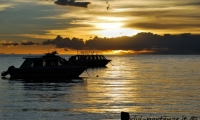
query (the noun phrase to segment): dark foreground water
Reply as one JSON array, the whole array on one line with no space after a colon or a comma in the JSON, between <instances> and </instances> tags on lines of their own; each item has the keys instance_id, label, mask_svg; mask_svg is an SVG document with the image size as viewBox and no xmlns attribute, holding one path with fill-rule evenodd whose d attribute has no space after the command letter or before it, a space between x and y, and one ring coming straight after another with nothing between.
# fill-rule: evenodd
<instances>
[{"instance_id":1,"label":"dark foreground water","mask_svg":"<svg viewBox=\"0 0 200 120\"><path fill-rule=\"evenodd\" d=\"M132 119L137 120L145 120L148 118L176 118L176 120L200 120L200 56L192 55L133 55L129 56L108 56L106 57L112 59L112 64L109 63L106 68L95 68L87 70L89 75L85 72L79 78L64 82L26 82L22 80L11 80L0 78L0 119L3 120L11 120L9 119L22 120L26 119L29 120L79 120L120 120L120 111L125 111L130 113ZM0 71L2 72L12 65L19 67L23 61L22 55L0 55ZM70 56L62 56L67 59Z\"/></svg>"}]
</instances>

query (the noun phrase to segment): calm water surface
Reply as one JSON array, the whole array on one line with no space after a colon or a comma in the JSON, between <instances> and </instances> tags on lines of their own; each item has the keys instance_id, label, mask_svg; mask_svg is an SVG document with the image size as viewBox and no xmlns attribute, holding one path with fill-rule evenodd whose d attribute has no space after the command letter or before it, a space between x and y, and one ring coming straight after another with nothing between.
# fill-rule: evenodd
<instances>
[{"instance_id":1,"label":"calm water surface","mask_svg":"<svg viewBox=\"0 0 200 120\"><path fill-rule=\"evenodd\" d=\"M95 68L87 70L89 75L85 72L79 78L56 83L54 82L26 82L22 80L11 80L4 78L0 78L0 119L4 120L17 119L21 120L26 119L33 120L37 119L44 120L53 120L57 119L62 120L94 120L119 120L121 111L129 112L132 118L157 118L163 116L171 118L174 117L181 119L185 116L189 120L193 116L200 120L200 56L196 55L131 55L127 56L123 55L124 56L105 56L108 58L112 59L112 64L109 63L106 68ZM5 71L9 66L14 65L15 67L19 67L23 61L23 55L0 55L0 72ZM62 56L68 60L69 56Z\"/></svg>"}]
</instances>

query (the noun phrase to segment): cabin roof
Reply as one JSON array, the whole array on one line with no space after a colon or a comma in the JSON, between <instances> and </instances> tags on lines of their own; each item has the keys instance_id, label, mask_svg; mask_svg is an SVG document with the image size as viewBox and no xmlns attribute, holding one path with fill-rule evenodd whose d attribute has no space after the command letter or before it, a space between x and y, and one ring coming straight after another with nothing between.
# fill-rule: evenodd
<instances>
[{"instance_id":1,"label":"cabin roof","mask_svg":"<svg viewBox=\"0 0 200 120\"><path fill-rule=\"evenodd\" d=\"M73 55L76 56L105 56L103 55Z\"/></svg>"},{"instance_id":2,"label":"cabin roof","mask_svg":"<svg viewBox=\"0 0 200 120\"><path fill-rule=\"evenodd\" d=\"M28 56L22 58L24 59L61 59L62 57L52 54L45 54L47 55L39 56Z\"/></svg>"}]
</instances>

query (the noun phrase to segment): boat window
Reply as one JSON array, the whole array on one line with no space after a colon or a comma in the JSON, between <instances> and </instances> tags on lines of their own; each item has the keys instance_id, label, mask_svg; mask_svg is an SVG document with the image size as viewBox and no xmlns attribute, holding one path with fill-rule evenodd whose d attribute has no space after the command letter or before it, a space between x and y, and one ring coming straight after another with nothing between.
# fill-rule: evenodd
<instances>
[{"instance_id":1,"label":"boat window","mask_svg":"<svg viewBox=\"0 0 200 120\"><path fill-rule=\"evenodd\" d=\"M58 60L57 59L53 59L51 62L51 65L54 66L58 66Z\"/></svg>"},{"instance_id":2,"label":"boat window","mask_svg":"<svg viewBox=\"0 0 200 120\"><path fill-rule=\"evenodd\" d=\"M46 66L51 66L51 60L50 59L46 59Z\"/></svg>"},{"instance_id":3,"label":"boat window","mask_svg":"<svg viewBox=\"0 0 200 120\"><path fill-rule=\"evenodd\" d=\"M69 61L73 61L78 59L78 57L74 56L73 56L69 58Z\"/></svg>"},{"instance_id":4,"label":"boat window","mask_svg":"<svg viewBox=\"0 0 200 120\"><path fill-rule=\"evenodd\" d=\"M64 63L62 59L59 59L58 61L58 65L63 65Z\"/></svg>"},{"instance_id":5,"label":"boat window","mask_svg":"<svg viewBox=\"0 0 200 120\"><path fill-rule=\"evenodd\" d=\"M79 60L84 60L84 56L81 56L80 55Z\"/></svg>"},{"instance_id":6,"label":"boat window","mask_svg":"<svg viewBox=\"0 0 200 120\"><path fill-rule=\"evenodd\" d=\"M75 60L78 60L78 56L75 56Z\"/></svg>"},{"instance_id":7,"label":"boat window","mask_svg":"<svg viewBox=\"0 0 200 120\"><path fill-rule=\"evenodd\" d=\"M26 66L26 65L28 62L27 58L20 67L21 68L25 66Z\"/></svg>"},{"instance_id":8,"label":"boat window","mask_svg":"<svg viewBox=\"0 0 200 120\"><path fill-rule=\"evenodd\" d=\"M46 66L46 62L47 61L43 60L43 66Z\"/></svg>"},{"instance_id":9,"label":"boat window","mask_svg":"<svg viewBox=\"0 0 200 120\"><path fill-rule=\"evenodd\" d=\"M79 60L80 59L78 55L76 58L76 60Z\"/></svg>"},{"instance_id":10,"label":"boat window","mask_svg":"<svg viewBox=\"0 0 200 120\"><path fill-rule=\"evenodd\" d=\"M95 60L95 56L92 56L92 60Z\"/></svg>"},{"instance_id":11,"label":"boat window","mask_svg":"<svg viewBox=\"0 0 200 120\"><path fill-rule=\"evenodd\" d=\"M42 62L43 66L58 66L59 64L58 65L58 60L56 59L44 59Z\"/></svg>"},{"instance_id":12,"label":"boat window","mask_svg":"<svg viewBox=\"0 0 200 120\"><path fill-rule=\"evenodd\" d=\"M96 59L99 60L100 59L99 56L96 56Z\"/></svg>"},{"instance_id":13,"label":"boat window","mask_svg":"<svg viewBox=\"0 0 200 120\"><path fill-rule=\"evenodd\" d=\"M86 56L85 57L84 55L83 60L86 60Z\"/></svg>"},{"instance_id":14,"label":"boat window","mask_svg":"<svg viewBox=\"0 0 200 120\"><path fill-rule=\"evenodd\" d=\"M38 59L34 60L34 61L32 65L34 67L44 66L43 65L43 61Z\"/></svg>"},{"instance_id":15,"label":"boat window","mask_svg":"<svg viewBox=\"0 0 200 120\"><path fill-rule=\"evenodd\" d=\"M69 65L72 64L64 59L59 59L58 61L58 65Z\"/></svg>"},{"instance_id":16,"label":"boat window","mask_svg":"<svg viewBox=\"0 0 200 120\"><path fill-rule=\"evenodd\" d=\"M89 56L88 55L87 60L91 60L91 57Z\"/></svg>"},{"instance_id":17,"label":"boat window","mask_svg":"<svg viewBox=\"0 0 200 120\"><path fill-rule=\"evenodd\" d=\"M106 59L102 54L101 59Z\"/></svg>"},{"instance_id":18,"label":"boat window","mask_svg":"<svg viewBox=\"0 0 200 120\"><path fill-rule=\"evenodd\" d=\"M85 56L85 60L88 60L90 58L87 56Z\"/></svg>"}]
</instances>

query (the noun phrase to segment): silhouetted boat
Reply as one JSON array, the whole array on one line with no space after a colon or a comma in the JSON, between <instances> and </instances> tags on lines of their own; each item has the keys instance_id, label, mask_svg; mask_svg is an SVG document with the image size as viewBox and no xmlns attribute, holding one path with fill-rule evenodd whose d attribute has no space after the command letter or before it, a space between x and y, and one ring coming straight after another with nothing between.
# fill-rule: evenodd
<instances>
[{"instance_id":1,"label":"silhouetted boat","mask_svg":"<svg viewBox=\"0 0 200 120\"><path fill-rule=\"evenodd\" d=\"M72 56L71 56L68 61L75 65L80 66L96 67L104 67L112 60L106 59L104 55L92 54L82 54L78 55L79 54Z\"/></svg>"},{"instance_id":2,"label":"silhouetted boat","mask_svg":"<svg viewBox=\"0 0 200 120\"><path fill-rule=\"evenodd\" d=\"M57 52L51 52L53 53L48 53L43 56L33 57L24 57L25 61L23 63L19 68L15 68L14 66L10 66L7 71L2 72L1 76L6 76L8 73L11 77L12 78L18 79L33 78L50 78L54 79L61 78L68 78L77 77L87 68L84 66L76 66L72 64L65 59L57 55L56 56Z\"/></svg>"}]
</instances>

